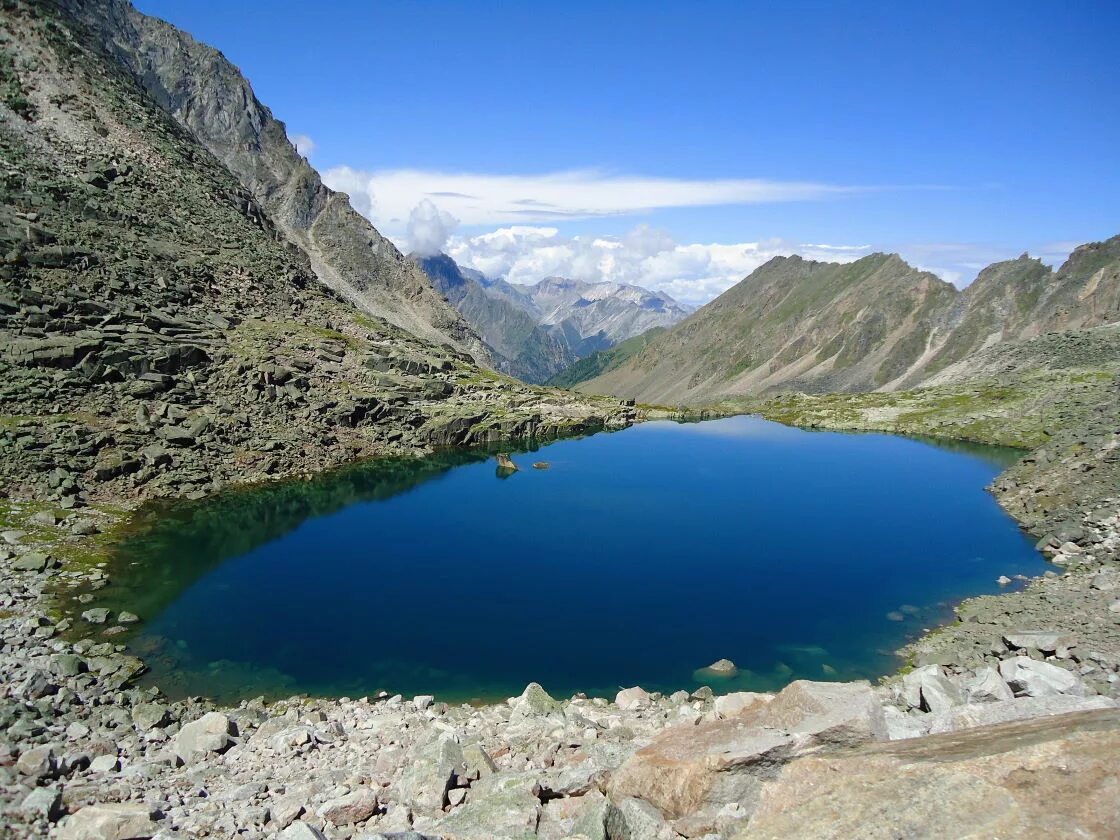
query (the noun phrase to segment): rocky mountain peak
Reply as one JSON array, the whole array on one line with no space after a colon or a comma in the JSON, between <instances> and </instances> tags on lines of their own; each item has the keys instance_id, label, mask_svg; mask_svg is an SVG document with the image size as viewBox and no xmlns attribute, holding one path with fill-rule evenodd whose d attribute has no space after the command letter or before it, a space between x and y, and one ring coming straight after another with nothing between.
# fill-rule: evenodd
<instances>
[{"instance_id":1,"label":"rocky mountain peak","mask_svg":"<svg viewBox=\"0 0 1120 840\"><path fill-rule=\"evenodd\" d=\"M319 175L288 139L285 127L256 97L246 78L221 53L163 21L138 12L125 0L65 0L65 7L93 32L109 53L133 73L148 94L232 172L272 218L284 235L308 254L316 277L368 313L436 343L448 343L486 362L488 355L480 340L460 316L432 288L428 279L363 217L352 208L347 197L324 186Z\"/></svg>"}]
</instances>

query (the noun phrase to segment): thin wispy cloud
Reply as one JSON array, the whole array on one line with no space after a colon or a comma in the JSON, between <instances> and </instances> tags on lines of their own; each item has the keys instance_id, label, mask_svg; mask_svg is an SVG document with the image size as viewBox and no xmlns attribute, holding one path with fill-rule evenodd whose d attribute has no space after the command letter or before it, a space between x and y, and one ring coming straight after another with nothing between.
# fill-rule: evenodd
<instances>
[{"instance_id":1,"label":"thin wispy cloud","mask_svg":"<svg viewBox=\"0 0 1120 840\"><path fill-rule=\"evenodd\" d=\"M510 224L636 214L660 209L787 202L814 201L861 192L867 188L810 182L757 179L722 179L702 180L609 174L596 170L578 170L529 175L442 172L412 169L367 171L343 166L328 170L323 177L328 186L349 194L355 207L377 223L406 218L423 199L437 197L440 209L451 214L465 226Z\"/></svg>"}]
</instances>

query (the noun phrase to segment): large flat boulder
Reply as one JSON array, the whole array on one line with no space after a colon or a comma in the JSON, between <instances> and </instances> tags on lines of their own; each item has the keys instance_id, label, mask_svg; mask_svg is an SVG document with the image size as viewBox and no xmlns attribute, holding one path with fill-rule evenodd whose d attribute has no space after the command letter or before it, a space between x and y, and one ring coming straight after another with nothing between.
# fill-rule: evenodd
<instances>
[{"instance_id":1,"label":"large flat boulder","mask_svg":"<svg viewBox=\"0 0 1120 840\"><path fill-rule=\"evenodd\" d=\"M157 824L151 819L152 813L150 806L136 803L99 804L83 807L65 820L59 833L60 840L140 840L151 837L157 832Z\"/></svg>"},{"instance_id":2,"label":"large flat boulder","mask_svg":"<svg viewBox=\"0 0 1120 840\"><path fill-rule=\"evenodd\" d=\"M1040 697L1061 694L1067 694L1083 696L1088 693L1079 677L1060 667L1047 662L1039 661L1024 656L1002 660L999 664L999 672L1016 696Z\"/></svg>"},{"instance_id":3,"label":"large flat boulder","mask_svg":"<svg viewBox=\"0 0 1120 840\"><path fill-rule=\"evenodd\" d=\"M1069 713L1114 708L1118 707L1116 701L1100 696L1087 698L1063 695L1036 697L1022 697L996 702L961 706L933 716L929 731L933 734Z\"/></svg>"},{"instance_id":4,"label":"large flat boulder","mask_svg":"<svg viewBox=\"0 0 1120 840\"><path fill-rule=\"evenodd\" d=\"M187 766L206 759L211 754L223 752L234 744L231 733L235 730L229 716L219 712L209 712L197 720L184 725L174 739L174 753Z\"/></svg>"},{"instance_id":5,"label":"large flat boulder","mask_svg":"<svg viewBox=\"0 0 1120 840\"><path fill-rule=\"evenodd\" d=\"M845 752L802 757L785 765L763 788L748 823L731 836L734 840L821 840L859 837L863 840L932 840L950 837L990 840L997 838L1056 837L1112 838L1120 836L1120 775L1116 771L1116 756L1120 754L1120 710L1104 710L993 726L911 740L869 744Z\"/></svg>"},{"instance_id":6,"label":"large flat boulder","mask_svg":"<svg viewBox=\"0 0 1120 840\"><path fill-rule=\"evenodd\" d=\"M808 750L819 748L841 749L888 736L881 706L867 683L819 683L797 680L768 702L728 719L668 728L618 768L608 783L608 793L616 803L628 797L639 798L655 806L680 831L694 837L714 829L719 811L731 803L751 809L763 782L783 764Z\"/></svg>"}]
</instances>

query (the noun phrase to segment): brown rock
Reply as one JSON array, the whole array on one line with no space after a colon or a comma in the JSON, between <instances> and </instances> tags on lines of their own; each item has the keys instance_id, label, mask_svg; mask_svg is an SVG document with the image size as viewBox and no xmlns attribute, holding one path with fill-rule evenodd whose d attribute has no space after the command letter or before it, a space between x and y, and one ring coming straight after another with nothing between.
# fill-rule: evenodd
<instances>
[{"instance_id":1,"label":"brown rock","mask_svg":"<svg viewBox=\"0 0 1120 840\"><path fill-rule=\"evenodd\" d=\"M669 728L620 766L607 785L611 798L638 797L654 805L669 820L685 820L689 834L714 829L716 813L725 805L734 803L751 808L764 780L774 774L776 768L808 749L824 746L844 747L886 737L886 727L881 708L867 683L818 683L797 680L768 702L725 720Z\"/></svg>"},{"instance_id":2,"label":"brown rock","mask_svg":"<svg viewBox=\"0 0 1120 840\"><path fill-rule=\"evenodd\" d=\"M732 837L740 840L839 838L878 840L966 837L976 840L1019 837L1065 837L1108 838L1120 836L1120 776L1116 772L1116 757L1120 752L1120 710L1104 710L993 726L911 740L867 745L848 752L800 758L786 765L774 779L764 785L748 825Z\"/></svg>"}]
</instances>

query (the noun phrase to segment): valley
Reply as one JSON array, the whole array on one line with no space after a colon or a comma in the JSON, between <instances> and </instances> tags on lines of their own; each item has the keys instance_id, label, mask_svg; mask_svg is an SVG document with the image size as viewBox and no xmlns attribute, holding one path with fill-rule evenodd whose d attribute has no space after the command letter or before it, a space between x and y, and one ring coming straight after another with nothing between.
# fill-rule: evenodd
<instances>
[{"instance_id":1,"label":"valley","mask_svg":"<svg viewBox=\"0 0 1120 840\"><path fill-rule=\"evenodd\" d=\"M123 0L42 0L0 6L0 838L72 840L239 838L246 840L752 840L756 838L1117 836L1120 823L1120 437L1120 236L1075 246L1056 268L1028 255L990 264L963 290L891 253L859 253L833 263L781 250L695 312L658 288L542 270L533 284L482 275L441 254L406 254L318 172L229 58ZM644 256L651 266L674 260L713 284L724 269L695 244ZM622 211L590 199L565 213L601 219Z\"/></svg>"}]
</instances>

